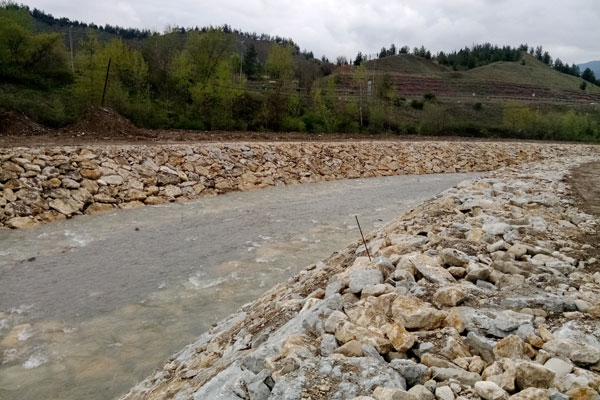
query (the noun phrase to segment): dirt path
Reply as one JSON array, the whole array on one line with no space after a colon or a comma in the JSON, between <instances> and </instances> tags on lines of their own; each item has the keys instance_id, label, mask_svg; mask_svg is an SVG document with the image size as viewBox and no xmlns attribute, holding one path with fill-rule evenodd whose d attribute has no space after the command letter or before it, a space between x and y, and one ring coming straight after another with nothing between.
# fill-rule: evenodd
<instances>
[{"instance_id":1,"label":"dirt path","mask_svg":"<svg viewBox=\"0 0 600 400\"><path fill-rule=\"evenodd\" d=\"M517 141L513 139L492 139L449 136L431 136L380 134L314 134L291 132L244 132L194 131L172 130L168 131L156 130L146 130L138 133L121 135L108 133L104 135L58 131L50 131L37 135L20 135L6 134L0 135L0 147L22 147L45 146L100 145L149 144L166 144L212 142L292 142L313 141L340 142L373 141L463 141L488 142ZM536 142L531 140L519 142Z\"/></svg>"},{"instance_id":2,"label":"dirt path","mask_svg":"<svg viewBox=\"0 0 600 400\"><path fill-rule=\"evenodd\" d=\"M595 215L600 216L600 162L593 162L595 163L584 164L572 170L568 179L569 184L577 205L586 212ZM600 232L597 230L595 234L587 235L581 238L581 239L592 247L588 251L588 258L594 257L600 260L600 249L597 248L600 241ZM600 268L597 263L595 269L600 270Z\"/></svg>"},{"instance_id":3,"label":"dirt path","mask_svg":"<svg viewBox=\"0 0 600 400\"><path fill-rule=\"evenodd\" d=\"M600 162L596 162L594 163L586 164L574 169L571 173L571 182L572 189L580 202L583 209L590 214L600 215Z\"/></svg>"}]
</instances>

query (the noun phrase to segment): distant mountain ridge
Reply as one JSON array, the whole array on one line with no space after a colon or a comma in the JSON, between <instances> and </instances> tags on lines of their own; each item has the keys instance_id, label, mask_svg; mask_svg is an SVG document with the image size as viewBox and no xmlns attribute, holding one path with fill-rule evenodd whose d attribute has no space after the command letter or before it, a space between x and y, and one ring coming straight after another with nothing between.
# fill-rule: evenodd
<instances>
[{"instance_id":1,"label":"distant mountain ridge","mask_svg":"<svg viewBox=\"0 0 600 400\"><path fill-rule=\"evenodd\" d=\"M590 68L594 73L597 79L600 79L600 61L591 61L583 64L579 64L580 70L582 73L586 68Z\"/></svg>"}]
</instances>

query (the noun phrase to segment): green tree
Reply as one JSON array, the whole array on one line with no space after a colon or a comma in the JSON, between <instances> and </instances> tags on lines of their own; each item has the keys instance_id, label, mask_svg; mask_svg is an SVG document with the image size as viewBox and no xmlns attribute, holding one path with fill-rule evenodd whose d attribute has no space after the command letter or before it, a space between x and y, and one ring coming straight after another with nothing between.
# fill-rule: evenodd
<instances>
[{"instance_id":1,"label":"green tree","mask_svg":"<svg viewBox=\"0 0 600 400\"><path fill-rule=\"evenodd\" d=\"M353 63L354 66L360 66L365 59L362 54L363 53L359 51Z\"/></svg>"},{"instance_id":2,"label":"green tree","mask_svg":"<svg viewBox=\"0 0 600 400\"><path fill-rule=\"evenodd\" d=\"M55 33L34 33L32 20L27 10L9 3L0 3L0 76L17 83L33 84L39 86L58 85L69 83L73 77L67 66L64 45L59 34Z\"/></svg>"},{"instance_id":3,"label":"green tree","mask_svg":"<svg viewBox=\"0 0 600 400\"><path fill-rule=\"evenodd\" d=\"M595 83L596 81L596 77L594 71L593 72L590 68L586 68L580 77L584 80L591 83Z\"/></svg>"},{"instance_id":4,"label":"green tree","mask_svg":"<svg viewBox=\"0 0 600 400\"><path fill-rule=\"evenodd\" d=\"M282 46L277 44L273 44L268 55L266 65L267 72L271 78L275 80L273 89L266 93L266 97L261 110L261 118L265 127L276 130L279 129L286 113L286 107L288 98L288 94L292 91L292 80L294 76L293 48L289 45Z\"/></svg>"},{"instance_id":5,"label":"green tree","mask_svg":"<svg viewBox=\"0 0 600 400\"><path fill-rule=\"evenodd\" d=\"M212 29L205 33L199 32L190 32L187 41L184 53L188 57L192 67L191 75L191 79L195 82L202 84L207 84L216 73L218 68L221 63L228 59L232 52L233 46L232 36L218 29Z\"/></svg>"},{"instance_id":6,"label":"green tree","mask_svg":"<svg viewBox=\"0 0 600 400\"><path fill-rule=\"evenodd\" d=\"M177 31L172 29L162 34L155 34L149 37L143 42L142 53L145 60L148 65L148 80L152 90L155 93L157 102L161 105L160 109L164 114L162 118L165 125L176 103L180 103L185 97L177 88L176 83L173 78L174 60L181 51L183 47L183 38Z\"/></svg>"},{"instance_id":7,"label":"green tree","mask_svg":"<svg viewBox=\"0 0 600 400\"><path fill-rule=\"evenodd\" d=\"M269 53L266 64L267 70L271 78L280 80L282 81L289 80L293 77L294 69L294 65L292 51L292 47L288 45L284 46L273 44Z\"/></svg>"},{"instance_id":8,"label":"green tree","mask_svg":"<svg viewBox=\"0 0 600 400\"><path fill-rule=\"evenodd\" d=\"M243 71L249 79L255 79L259 71L260 63L259 65L258 54L256 48L254 44L250 44L246 50L244 55L243 66Z\"/></svg>"},{"instance_id":9,"label":"green tree","mask_svg":"<svg viewBox=\"0 0 600 400\"><path fill-rule=\"evenodd\" d=\"M368 72L365 63L362 63L360 66L356 67L354 73L353 77L354 83L358 86L359 94L359 109L358 107L359 115L359 122L362 130L363 124L363 110L364 104L363 98L365 94L368 76Z\"/></svg>"}]
</instances>

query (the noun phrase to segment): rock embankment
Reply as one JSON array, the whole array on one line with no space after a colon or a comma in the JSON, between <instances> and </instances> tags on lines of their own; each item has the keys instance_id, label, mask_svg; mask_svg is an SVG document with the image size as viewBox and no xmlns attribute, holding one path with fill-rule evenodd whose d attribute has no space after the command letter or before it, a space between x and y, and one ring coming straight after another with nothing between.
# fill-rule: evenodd
<instances>
[{"instance_id":1,"label":"rock embankment","mask_svg":"<svg viewBox=\"0 0 600 400\"><path fill-rule=\"evenodd\" d=\"M321 263L310 266L284 284L278 285L222 322L175 356L160 370L131 390L123 399L271 399L452 400L457 399L513 400L590 400L598 398L600 386L600 262L596 259L599 243L586 243L586 238L598 230L600 220L579 210L568 196L569 188L564 178L570 168L591 160L595 157L567 157L524 166L506 168L447 191L367 237L373 260L369 261L359 241Z\"/></svg>"},{"instance_id":2,"label":"rock embankment","mask_svg":"<svg viewBox=\"0 0 600 400\"><path fill-rule=\"evenodd\" d=\"M154 145L16 148L0 149L0 226L15 228L32 226L38 223L62 220L79 215L185 200L235 191L243 191L277 185L322 181L338 179L408 174L487 171L510 165L556 157L591 154L598 151L596 146L521 143L411 142L305 143L208 144L186 145Z\"/></svg>"}]
</instances>

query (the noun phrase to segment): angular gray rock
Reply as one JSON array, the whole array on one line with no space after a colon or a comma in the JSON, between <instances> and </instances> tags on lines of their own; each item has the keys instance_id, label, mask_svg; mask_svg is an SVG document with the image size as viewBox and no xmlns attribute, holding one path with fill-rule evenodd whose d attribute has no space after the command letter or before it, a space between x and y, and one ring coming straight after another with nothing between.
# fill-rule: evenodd
<instances>
[{"instance_id":1,"label":"angular gray rock","mask_svg":"<svg viewBox=\"0 0 600 400\"><path fill-rule=\"evenodd\" d=\"M379 270L375 269L369 270L363 270L355 271L351 273L349 278L350 282L349 284L349 288L352 293L360 293L365 286L379 284L383 282L383 275Z\"/></svg>"}]
</instances>

